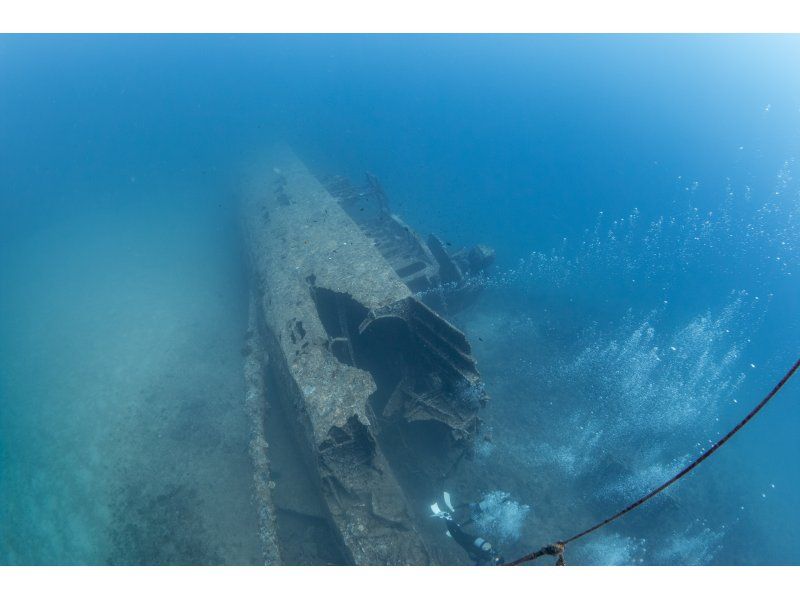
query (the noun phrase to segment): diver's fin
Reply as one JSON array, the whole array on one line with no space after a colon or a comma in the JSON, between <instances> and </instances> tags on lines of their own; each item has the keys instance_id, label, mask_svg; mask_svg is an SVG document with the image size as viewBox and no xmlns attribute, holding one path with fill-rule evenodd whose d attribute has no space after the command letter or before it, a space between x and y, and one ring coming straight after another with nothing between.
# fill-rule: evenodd
<instances>
[{"instance_id":1,"label":"diver's fin","mask_svg":"<svg viewBox=\"0 0 800 598\"><path fill-rule=\"evenodd\" d=\"M446 505L451 512L455 512L451 502L451 498L449 493L445 491L444 493L443 491L443 498Z\"/></svg>"},{"instance_id":2,"label":"diver's fin","mask_svg":"<svg viewBox=\"0 0 800 598\"><path fill-rule=\"evenodd\" d=\"M442 510L437 503L433 503L430 507L432 512L432 516L440 518L447 520L452 520L453 516L447 511Z\"/></svg>"}]
</instances>

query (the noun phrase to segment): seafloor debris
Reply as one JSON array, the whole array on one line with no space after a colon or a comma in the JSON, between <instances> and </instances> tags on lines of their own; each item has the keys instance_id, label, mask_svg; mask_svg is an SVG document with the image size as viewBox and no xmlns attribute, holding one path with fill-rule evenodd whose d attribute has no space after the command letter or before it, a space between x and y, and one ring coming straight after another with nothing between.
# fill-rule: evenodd
<instances>
[{"instance_id":1,"label":"seafloor debris","mask_svg":"<svg viewBox=\"0 0 800 598\"><path fill-rule=\"evenodd\" d=\"M443 286L491 264L492 251L481 246L451 256L434 236L425 243L397 217L389 213L388 201L376 181L371 178L378 219L352 217L357 200L345 196L342 182L333 196L288 149L278 149L253 172L245 197L244 227L249 249L259 331L268 360L266 366L269 400L277 400L301 453L344 561L360 564L424 564L438 561L420 533L416 510L409 509L407 495L431 492L471 449L479 427L478 411L488 400L465 335L414 296L414 292ZM440 311L468 301L468 295L457 296L457 283L450 288L455 294L438 293ZM277 490L292 480L276 479Z\"/></svg>"}]
</instances>

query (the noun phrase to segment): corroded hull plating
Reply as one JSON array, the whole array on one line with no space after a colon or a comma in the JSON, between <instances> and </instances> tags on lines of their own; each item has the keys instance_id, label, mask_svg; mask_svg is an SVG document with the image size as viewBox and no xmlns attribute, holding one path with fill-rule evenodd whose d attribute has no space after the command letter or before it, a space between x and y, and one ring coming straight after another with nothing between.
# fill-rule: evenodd
<instances>
[{"instance_id":1,"label":"corroded hull plating","mask_svg":"<svg viewBox=\"0 0 800 598\"><path fill-rule=\"evenodd\" d=\"M418 300L370 239L325 188L287 148L272 152L252 175L245 195L244 218L261 331L275 391L291 421L346 559L357 564L424 564L436 561L419 532L403 488L393 470L393 439L422 432L439 447L425 472L432 479L445 474L469 451L479 424L477 412L487 399L468 342L462 333Z\"/></svg>"}]
</instances>

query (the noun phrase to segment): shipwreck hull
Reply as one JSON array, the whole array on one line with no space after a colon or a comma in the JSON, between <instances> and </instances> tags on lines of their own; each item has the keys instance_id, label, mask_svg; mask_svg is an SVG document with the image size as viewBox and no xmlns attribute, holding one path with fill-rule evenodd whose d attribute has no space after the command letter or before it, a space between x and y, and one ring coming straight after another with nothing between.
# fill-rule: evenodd
<instances>
[{"instance_id":1,"label":"shipwreck hull","mask_svg":"<svg viewBox=\"0 0 800 598\"><path fill-rule=\"evenodd\" d=\"M288 149L275 150L255 168L245 191L244 228L250 258L258 325L273 396L281 405L346 561L357 564L425 564L437 562L418 530L419 508L409 509L407 493L394 471L407 469L404 463L420 452L415 486L432 488L470 451L479 426L478 411L487 400L466 336L418 299L371 239L329 192Z\"/></svg>"}]
</instances>

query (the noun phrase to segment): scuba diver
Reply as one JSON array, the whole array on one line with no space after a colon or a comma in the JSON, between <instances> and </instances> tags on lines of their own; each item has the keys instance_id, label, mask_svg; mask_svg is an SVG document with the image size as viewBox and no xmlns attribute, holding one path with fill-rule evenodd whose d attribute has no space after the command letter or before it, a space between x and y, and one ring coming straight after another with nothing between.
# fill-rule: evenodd
<instances>
[{"instance_id":1,"label":"scuba diver","mask_svg":"<svg viewBox=\"0 0 800 598\"><path fill-rule=\"evenodd\" d=\"M505 562L502 556L497 554L490 543L486 539L466 532L463 528L473 522L473 518L482 511L480 503L466 503L454 508L451 502L450 494L443 491L444 510L439 506L438 502L434 502L430 507L434 517L442 519L445 523L447 536L451 538L464 549L476 565L499 565ZM456 521L457 516L461 523Z\"/></svg>"}]
</instances>

